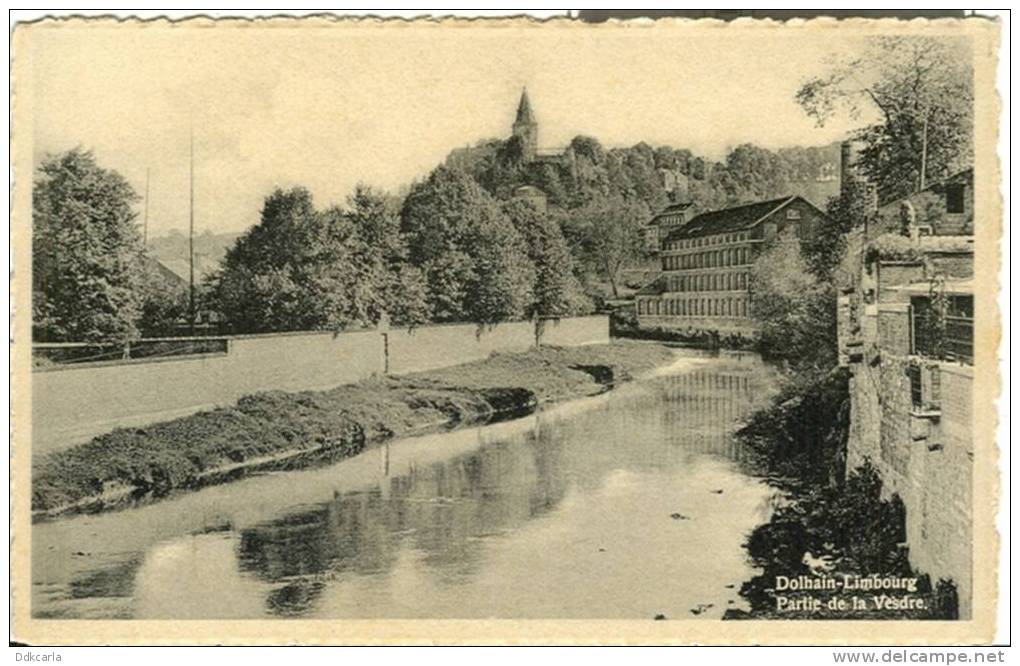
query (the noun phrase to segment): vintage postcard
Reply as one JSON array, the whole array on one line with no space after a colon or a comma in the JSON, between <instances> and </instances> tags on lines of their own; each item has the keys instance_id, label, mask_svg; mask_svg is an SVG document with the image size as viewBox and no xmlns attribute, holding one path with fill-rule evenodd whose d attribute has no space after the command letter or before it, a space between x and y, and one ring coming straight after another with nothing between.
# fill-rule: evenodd
<instances>
[{"instance_id":1,"label":"vintage postcard","mask_svg":"<svg viewBox=\"0 0 1020 666\"><path fill-rule=\"evenodd\" d=\"M995 79L1001 25L990 19L770 21L385 20L320 18L129 20L53 17L16 26L13 36L12 633L24 644L987 644L993 638L999 574L997 430L1001 206Z\"/></svg>"}]
</instances>

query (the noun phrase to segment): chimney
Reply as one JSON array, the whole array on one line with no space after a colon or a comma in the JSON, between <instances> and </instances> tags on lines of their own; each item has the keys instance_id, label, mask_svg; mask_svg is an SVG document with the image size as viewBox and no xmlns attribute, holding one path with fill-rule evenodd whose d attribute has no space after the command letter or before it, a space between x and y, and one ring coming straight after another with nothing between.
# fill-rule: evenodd
<instances>
[{"instance_id":1,"label":"chimney","mask_svg":"<svg viewBox=\"0 0 1020 666\"><path fill-rule=\"evenodd\" d=\"M859 141L848 140L841 143L840 150L840 189L841 193L845 192L850 185L861 179L861 175L859 171L859 164L860 154L864 147L864 143Z\"/></svg>"},{"instance_id":2,"label":"chimney","mask_svg":"<svg viewBox=\"0 0 1020 666\"><path fill-rule=\"evenodd\" d=\"M868 217L877 212L878 206L877 186L867 180L860 167L860 160L861 154L866 145L864 141L849 140L841 143L840 150L840 195L845 196L855 189L862 188L867 201L865 212Z\"/></svg>"}]
</instances>

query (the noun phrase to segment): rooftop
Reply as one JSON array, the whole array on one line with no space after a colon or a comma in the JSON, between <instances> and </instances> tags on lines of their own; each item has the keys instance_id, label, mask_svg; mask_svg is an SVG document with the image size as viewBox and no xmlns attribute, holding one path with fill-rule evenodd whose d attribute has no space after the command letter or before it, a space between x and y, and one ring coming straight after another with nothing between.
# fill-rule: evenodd
<instances>
[{"instance_id":1,"label":"rooftop","mask_svg":"<svg viewBox=\"0 0 1020 666\"><path fill-rule=\"evenodd\" d=\"M897 196L880 201L879 208L886 208L924 192L938 190L947 184L951 183L962 177L973 181L973 167L971 166L956 172L940 180L930 183L924 189L915 191L907 195Z\"/></svg>"},{"instance_id":2,"label":"rooftop","mask_svg":"<svg viewBox=\"0 0 1020 666\"><path fill-rule=\"evenodd\" d=\"M798 196L785 197L702 213L683 226L670 233L666 240L676 240L748 229L754 226L764 218L784 207L795 200L803 198Z\"/></svg>"},{"instance_id":3,"label":"rooftop","mask_svg":"<svg viewBox=\"0 0 1020 666\"><path fill-rule=\"evenodd\" d=\"M664 217L682 212L689 209L693 206L693 202L683 202L681 203L675 203L668 206L663 209L652 218L649 224L655 224L657 220Z\"/></svg>"}]
</instances>

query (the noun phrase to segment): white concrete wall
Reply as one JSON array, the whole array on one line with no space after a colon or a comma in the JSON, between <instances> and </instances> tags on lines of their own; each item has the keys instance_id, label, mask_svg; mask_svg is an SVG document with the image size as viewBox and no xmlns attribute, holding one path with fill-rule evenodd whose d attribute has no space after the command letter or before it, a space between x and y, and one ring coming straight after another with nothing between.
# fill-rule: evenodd
<instances>
[{"instance_id":1,"label":"white concrete wall","mask_svg":"<svg viewBox=\"0 0 1020 666\"><path fill-rule=\"evenodd\" d=\"M39 453L70 446L119 427L138 427L214 407L231 405L244 395L266 390L294 391L324 389L361 380L381 373L400 374L433 369L486 358L495 351L524 351L537 345L535 323L528 321L481 327L474 324L441 325L389 331L386 336L374 330L344 333L312 332L231 337L227 354L48 367L31 373L33 452ZM600 315L542 322L542 344L569 346L609 342L608 317Z\"/></svg>"}]
</instances>

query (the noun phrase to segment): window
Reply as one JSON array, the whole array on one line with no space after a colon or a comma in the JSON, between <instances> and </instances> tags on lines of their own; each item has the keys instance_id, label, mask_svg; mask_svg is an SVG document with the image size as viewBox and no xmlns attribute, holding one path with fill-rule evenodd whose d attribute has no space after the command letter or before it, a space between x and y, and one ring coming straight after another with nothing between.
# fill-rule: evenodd
<instances>
[{"instance_id":1,"label":"window","mask_svg":"<svg viewBox=\"0 0 1020 666\"><path fill-rule=\"evenodd\" d=\"M786 213L786 220L797 220L801 219L800 211L794 208L787 208Z\"/></svg>"},{"instance_id":2,"label":"window","mask_svg":"<svg viewBox=\"0 0 1020 666\"><path fill-rule=\"evenodd\" d=\"M965 212L964 191L964 185L957 183L955 184L950 184L946 186L946 212L949 214L962 214Z\"/></svg>"},{"instance_id":3,"label":"window","mask_svg":"<svg viewBox=\"0 0 1020 666\"><path fill-rule=\"evenodd\" d=\"M974 336L973 332L974 310L973 295L953 295L948 297L945 311L940 311L933 306L930 297L911 297L911 308L913 353L934 359L954 361L972 365L973 359Z\"/></svg>"}]
</instances>

